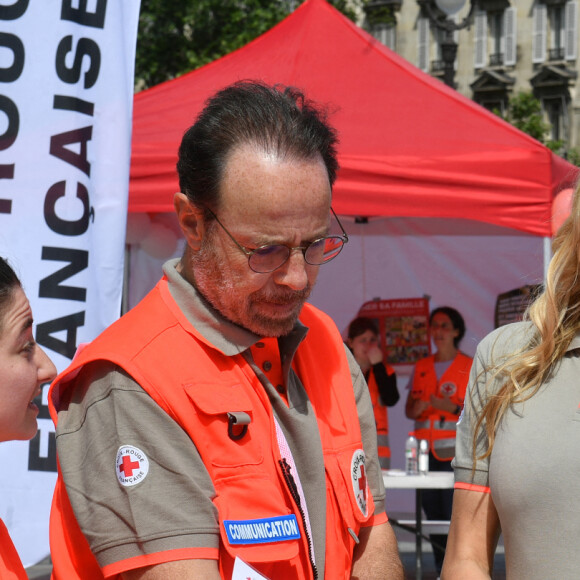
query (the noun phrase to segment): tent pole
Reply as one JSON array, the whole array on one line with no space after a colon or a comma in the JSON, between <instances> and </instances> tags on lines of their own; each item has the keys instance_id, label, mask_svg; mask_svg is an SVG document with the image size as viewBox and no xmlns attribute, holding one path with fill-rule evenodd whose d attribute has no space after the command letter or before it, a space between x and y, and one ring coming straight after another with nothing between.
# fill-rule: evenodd
<instances>
[{"instance_id":1,"label":"tent pole","mask_svg":"<svg viewBox=\"0 0 580 580\"><path fill-rule=\"evenodd\" d=\"M552 251L551 247L552 243L552 238L548 236L543 238L543 249L544 265L543 272L544 276L543 277L544 281L546 281L549 264L552 256Z\"/></svg>"},{"instance_id":2,"label":"tent pole","mask_svg":"<svg viewBox=\"0 0 580 580\"><path fill-rule=\"evenodd\" d=\"M123 281L122 294L121 315L124 315L129 309L129 294L130 272L131 253L131 249L130 244L125 244L125 251L124 270Z\"/></svg>"}]
</instances>

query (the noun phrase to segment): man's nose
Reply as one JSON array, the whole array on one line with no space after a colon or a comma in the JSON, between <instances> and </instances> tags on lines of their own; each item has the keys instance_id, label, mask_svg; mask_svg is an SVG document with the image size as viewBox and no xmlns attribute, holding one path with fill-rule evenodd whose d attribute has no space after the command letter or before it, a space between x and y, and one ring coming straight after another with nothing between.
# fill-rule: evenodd
<instances>
[{"instance_id":1,"label":"man's nose","mask_svg":"<svg viewBox=\"0 0 580 580\"><path fill-rule=\"evenodd\" d=\"M279 284L287 286L294 290L302 290L308 285L308 277L306 269L308 265L305 260L303 252L300 248L294 248L288 260L281 268L276 271L277 276L275 281Z\"/></svg>"}]
</instances>

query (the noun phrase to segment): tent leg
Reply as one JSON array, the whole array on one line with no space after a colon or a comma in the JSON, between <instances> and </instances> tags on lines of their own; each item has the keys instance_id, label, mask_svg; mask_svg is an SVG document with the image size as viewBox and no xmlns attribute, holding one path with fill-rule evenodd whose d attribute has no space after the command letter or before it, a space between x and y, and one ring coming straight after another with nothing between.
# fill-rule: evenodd
<instances>
[{"instance_id":1,"label":"tent leg","mask_svg":"<svg viewBox=\"0 0 580 580\"><path fill-rule=\"evenodd\" d=\"M125 248L124 273L123 280L122 294L121 313L119 314L124 315L128 311L129 307L129 291L130 273L131 251L130 245L126 243Z\"/></svg>"},{"instance_id":2,"label":"tent leg","mask_svg":"<svg viewBox=\"0 0 580 580\"><path fill-rule=\"evenodd\" d=\"M543 237L543 245L544 267L543 269L544 273L544 281L546 281L549 264L552 256L552 250L551 246L552 242L552 237Z\"/></svg>"}]
</instances>

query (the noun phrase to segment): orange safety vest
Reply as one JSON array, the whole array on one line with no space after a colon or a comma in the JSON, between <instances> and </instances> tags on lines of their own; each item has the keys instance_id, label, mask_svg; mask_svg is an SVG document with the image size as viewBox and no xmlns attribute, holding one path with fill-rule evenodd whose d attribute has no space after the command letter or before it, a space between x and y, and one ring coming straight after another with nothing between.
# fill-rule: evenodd
<instances>
[{"instance_id":1,"label":"orange safety vest","mask_svg":"<svg viewBox=\"0 0 580 580\"><path fill-rule=\"evenodd\" d=\"M312 579L315 575L309 558L310 542L298 506L291 493L283 472L270 402L257 376L242 355L227 357L205 340L187 320L169 293L167 279L163 278L142 302L80 352L69 368L54 381L49 398L52 418L56 422L59 401L67 389L74 388L73 380L81 366L93 360L109 360L124 368L191 437L212 479L216 494L213 500L218 511L220 528L219 567L222 578L231 578L234 560L237 555L269 578ZM326 478L326 507L327 511L325 577L332 580L350 577L354 540L349 529L357 536L362 525L370 523L375 508L361 460L362 440L349 367L340 335L328 316L305 304L300 319L310 329L297 351L293 364L315 410L322 443ZM51 515L51 549L55 580L95 579L103 577L75 518L59 472ZM236 543L250 521L266 522L280 516L292 518L290 524L298 527L298 538L260 543ZM251 420L246 433L238 441L228 435L228 413L246 414ZM133 560L134 568L147 565L144 555L143 563Z\"/></svg>"},{"instance_id":2,"label":"orange safety vest","mask_svg":"<svg viewBox=\"0 0 580 580\"><path fill-rule=\"evenodd\" d=\"M0 519L0 579L5 580L28 580L28 577L22 564L19 556L12 542L4 522Z\"/></svg>"},{"instance_id":3,"label":"orange safety vest","mask_svg":"<svg viewBox=\"0 0 580 580\"><path fill-rule=\"evenodd\" d=\"M462 406L464 401L472 362L472 358L458 351L458 353L439 381L435 371L434 356L427 357L417 362L415 366L412 393L413 398L429 402L431 395L441 396L446 395L456 404ZM425 439L429 441L431 450L437 459L444 460L450 460L454 457L457 415L437 409L430 406L415 420L415 438L420 439Z\"/></svg>"},{"instance_id":4,"label":"orange safety vest","mask_svg":"<svg viewBox=\"0 0 580 580\"><path fill-rule=\"evenodd\" d=\"M381 443L378 447L378 453L379 457L391 458L390 446L387 439L389 431L388 428L388 414L387 407L381 404L379 389L371 367L367 381L368 386L374 413L377 432L378 436L384 436L380 439ZM393 368L385 364L387 375L391 375L395 372Z\"/></svg>"}]
</instances>

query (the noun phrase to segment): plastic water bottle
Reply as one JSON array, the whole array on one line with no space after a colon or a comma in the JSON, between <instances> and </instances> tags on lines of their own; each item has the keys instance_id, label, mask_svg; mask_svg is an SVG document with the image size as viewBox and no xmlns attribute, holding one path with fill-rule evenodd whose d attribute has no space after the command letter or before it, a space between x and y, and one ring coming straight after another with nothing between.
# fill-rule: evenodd
<instances>
[{"instance_id":1,"label":"plastic water bottle","mask_svg":"<svg viewBox=\"0 0 580 580\"><path fill-rule=\"evenodd\" d=\"M429 444L428 440L423 439L419 441L418 467L419 474L425 475L429 472Z\"/></svg>"},{"instance_id":2,"label":"plastic water bottle","mask_svg":"<svg viewBox=\"0 0 580 580\"><path fill-rule=\"evenodd\" d=\"M417 440L412 433L409 433L409 436L406 441L405 450L405 470L408 475L418 475L418 444Z\"/></svg>"}]
</instances>

